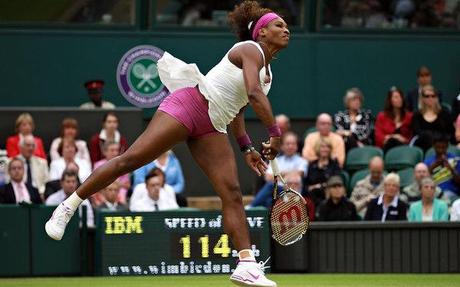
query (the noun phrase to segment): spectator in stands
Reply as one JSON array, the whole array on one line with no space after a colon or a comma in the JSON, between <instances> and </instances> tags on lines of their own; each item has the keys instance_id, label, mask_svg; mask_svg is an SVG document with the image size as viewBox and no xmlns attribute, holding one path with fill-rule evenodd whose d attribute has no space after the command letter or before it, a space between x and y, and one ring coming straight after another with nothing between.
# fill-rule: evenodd
<instances>
[{"instance_id":1,"label":"spectator in stands","mask_svg":"<svg viewBox=\"0 0 460 287\"><path fill-rule=\"evenodd\" d=\"M400 199L409 204L413 202L417 201L421 199L421 192L420 188L422 179L426 177L430 177L430 173L427 165L423 162L417 164L414 168L414 181L408 186L404 187L403 191L400 195ZM442 191L437 185L436 187L435 197L440 198L442 195Z\"/></svg>"},{"instance_id":2,"label":"spectator in stands","mask_svg":"<svg viewBox=\"0 0 460 287\"><path fill-rule=\"evenodd\" d=\"M370 160L369 165L369 170L370 174L363 179L357 182L356 186L353 189L350 199L355 205L358 213L362 216L366 213L366 209L371 200L378 197L383 193L384 187L384 163L383 159L379 156L375 156Z\"/></svg>"},{"instance_id":3,"label":"spectator in stands","mask_svg":"<svg viewBox=\"0 0 460 287\"><path fill-rule=\"evenodd\" d=\"M24 161L25 165L25 176L24 180L28 186L30 185L38 189L39 192L43 199L46 184L49 179L49 171L47 161L44 159L34 155L35 145L35 141L33 136L30 134L22 137L20 143L20 153L17 157Z\"/></svg>"},{"instance_id":4,"label":"spectator in stands","mask_svg":"<svg viewBox=\"0 0 460 287\"><path fill-rule=\"evenodd\" d=\"M61 178L61 189L48 197L45 203L46 205L57 206L66 199L76 190L78 183L78 174L73 171L67 170L63 170ZM87 227L94 227L94 214L89 200L85 199L79 207L79 213L81 218L82 214L82 206L86 206L87 210Z\"/></svg>"},{"instance_id":5,"label":"spectator in stands","mask_svg":"<svg viewBox=\"0 0 460 287\"><path fill-rule=\"evenodd\" d=\"M13 157L17 156L20 152L19 144L22 137L28 135L32 135L35 128L34 121L32 117L29 113L21 113L16 120L15 127L16 135L8 137L6 145L7 153L8 157ZM46 159L46 154L44 148L43 142L41 138L34 136L35 146L34 155Z\"/></svg>"},{"instance_id":6,"label":"spectator in stands","mask_svg":"<svg viewBox=\"0 0 460 287\"><path fill-rule=\"evenodd\" d=\"M159 211L179 208L179 207L176 201L175 193L171 186L165 184L165 175L160 168L154 168L146 175L145 184L138 184L134 189L133 194L130 200L130 211L136 212L145 211Z\"/></svg>"},{"instance_id":7,"label":"spectator in stands","mask_svg":"<svg viewBox=\"0 0 460 287\"><path fill-rule=\"evenodd\" d=\"M82 182L90 175L91 171L91 166L87 162L75 157L76 156L78 149L74 140L69 138L64 138L59 145L58 152L62 157L52 161L50 165L50 180L55 180L61 178L63 172L67 167L69 163L74 162L78 167L78 173L79 181Z\"/></svg>"},{"instance_id":8,"label":"spectator in stands","mask_svg":"<svg viewBox=\"0 0 460 287\"><path fill-rule=\"evenodd\" d=\"M384 106L384 111L378 113L375 125L375 145L383 149L385 152L394 147L401 145L408 144L412 137L411 123L412 121L412 112L406 111L406 105L402 91L396 87L392 87L388 92Z\"/></svg>"},{"instance_id":9,"label":"spectator in stands","mask_svg":"<svg viewBox=\"0 0 460 287\"><path fill-rule=\"evenodd\" d=\"M449 143L447 137L441 135L437 135L434 140L433 145L435 154L429 157L425 161L425 163L428 167L434 181L441 189L444 195L452 202L459 196L460 176L460 158L454 154L448 153L448 149Z\"/></svg>"},{"instance_id":10,"label":"spectator in stands","mask_svg":"<svg viewBox=\"0 0 460 287\"><path fill-rule=\"evenodd\" d=\"M105 141L112 141L116 142L120 144L120 149L119 153L121 154L127 149L128 145L126 140L124 136L122 136L118 130L118 125L119 123L118 118L114 112L109 112L104 115L103 120L103 125L102 129L99 133L92 136L89 147L91 160L93 164L99 160L103 159L103 153L102 149Z\"/></svg>"},{"instance_id":11,"label":"spectator in stands","mask_svg":"<svg viewBox=\"0 0 460 287\"><path fill-rule=\"evenodd\" d=\"M346 192L344 184L342 178L339 176L333 176L328 179L326 186L327 199L322 202L321 203L318 208L317 217L317 221L350 221L359 220L357 213L356 208L353 203L349 201L346 197Z\"/></svg>"},{"instance_id":12,"label":"spectator in stands","mask_svg":"<svg viewBox=\"0 0 460 287\"><path fill-rule=\"evenodd\" d=\"M75 157L85 161L89 164L91 164L91 161L88 148L86 143L84 140L78 139L79 132L78 121L73 118L66 118L62 121L61 126L60 137L55 138L52 142L50 149L50 153L51 161L55 160L61 157L58 151L59 144L60 144L63 138L69 138L74 140L76 144L78 151Z\"/></svg>"},{"instance_id":13,"label":"spectator in stands","mask_svg":"<svg viewBox=\"0 0 460 287\"><path fill-rule=\"evenodd\" d=\"M388 221L397 220L407 220L407 206L404 202L399 199L400 181L399 175L395 173L389 173L384 180L384 192L378 197L373 199L369 202L367 206L367 210L365 216L365 220L371 220L384 222Z\"/></svg>"},{"instance_id":14,"label":"spectator in stands","mask_svg":"<svg viewBox=\"0 0 460 287\"><path fill-rule=\"evenodd\" d=\"M58 191L62 188L61 185L61 178L53 180L51 180L46 183L45 194L45 200L52 194ZM69 162L67 165L65 170L70 171L74 171L77 175L79 171L79 166L74 162ZM78 179L77 188L81 183L79 179Z\"/></svg>"},{"instance_id":15,"label":"spectator in stands","mask_svg":"<svg viewBox=\"0 0 460 287\"><path fill-rule=\"evenodd\" d=\"M111 141L105 141L103 149L104 158L94 164L94 170L106 163L108 161L114 158L119 155L120 146L119 143ZM118 196L118 202L123 204L127 204L127 197L128 191L131 187L130 176L129 174L125 174L117 179L119 191L117 192ZM97 207L105 202L104 195L103 191L96 193L89 199L93 205L93 206Z\"/></svg>"},{"instance_id":16,"label":"spectator in stands","mask_svg":"<svg viewBox=\"0 0 460 287\"><path fill-rule=\"evenodd\" d=\"M410 206L408 218L409 221L420 222L445 221L448 221L449 217L449 213L447 204L443 201L435 198L436 186L433 180L429 177L426 177L421 180L421 193L422 195L421 200L412 203Z\"/></svg>"},{"instance_id":17,"label":"spectator in stands","mask_svg":"<svg viewBox=\"0 0 460 287\"><path fill-rule=\"evenodd\" d=\"M325 189L327 180L332 176L336 175L340 175L341 169L339 164L336 159L332 159L332 149L333 147L331 141L327 138L319 138L314 148L316 155L317 159L309 163L308 171L305 180L305 186L306 194L312 197L315 206L319 206L317 205L326 198L325 193Z\"/></svg>"},{"instance_id":18,"label":"spectator in stands","mask_svg":"<svg viewBox=\"0 0 460 287\"><path fill-rule=\"evenodd\" d=\"M458 124L460 120L459 116L460 114L460 90L457 95L453 99L451 107L452 109L451 113L452 115L452 119L456 121L456 126L460 127ZM459 18L460 16L460 1L459 3ZM460 139L457 139L457 142L460 142Z\"/></svg>"},{"instance_id":19,"label":"spectator in stands","mask_svg":"<svg viewBox=\"0 0 460 287\"><path fill-rule=\"evenodd\" d=\"M362 106L364 99L363 95L360 89L356 88L347 89L344 99L345 111L340 111L334 115L334 122L337 134L343 137L345 143L346 151L356 147L360 147L371 143L370 134L371 136L372 115L370 111L362 109Z\"/></svg>"},{"instance_id":20,"label":"spectator in stands","mask_svg":"<svg viewBox=\"0 0 460 287\"><path fill-rule=\"evenodd\" d=\"M429 149L432 145L433 137L435 133L440 133L450 140L451 137L454 133L454 127L452 123L453 122L449 111L441 107L437 92L433 86L428 85L423 87L422 92L422 98L420 108L417 112L414 113L412 121L412 127L414 135L414 145L418 146L425 151Z\"/></svg>"},{"instance_id":21,"label":"spectator in stands","mask_svg":"<svg viewBox=\"0 0 460 287\"><path fill-rule=\"evenodd\" d=\"M115 105L111 102L105 101L101 98L103 98L104 80L91 80L84 83L84 86L87 90L87 94L90 100L90 102L83 103L80 107L82 109L94 109L98 108L107 109L114 109Z\"/></svg>"},{"instance_id":22,"label":"spectator in stands","mask_svg":"<svg viewBox=\"0 0 460 287\"><path fill-rule=\"evenodd\" d=\"M460 221L460 199L457 199L452 205L450 212L450 220L453 221Z\"/></svg>"},{"instance_id":23,"label":"spectator in stands","mask_svg":"<svg viewBox=\"0 0 460 287\"><path fill-rule=\"evenodd\" d=\"M407 106L408 111L414 112L421 109L422 103L423 87L432 85L432 74L430 70L427 66L421 66L417 71L417 87L416 87L408 92L406 100ZM439 103L443 102L442 101L442 93L440 92L438 93L439 99Z\"/></svg>"},{"instance_id":24,"label":"spectator in stands","mask_svg":"<svg viewBox=\"0 0 460 287\"><path fill-rule=\"evenodd\" d=\"M345 161L345 147L344 142L341 136L333 132L332 131L332 119L330 115L325 113L323 113L317 116L316 127L317 131L311 133L306 136L303 149L302 151L302 155L308 162L312 162L319 159L314 147L320 138L328 138L332 146L331 155L332 158L337 160L341 168Z\"/></svg>"},{"instance_id":25,"label":"spectator in stands","mask_svg":"<svg viewBox=\"0 0 460 287\"><path fill-rule=\"evenodd\" d=\"M127 211L129 207L125 204L119 202L119 195L120 187L121 187L118 181L116 181L114 182L108 186L102 191L103 193L104 202L99 206L99 209L107 210L112 211Z\"/></svg>"},{"instance_id":26,"label":"spectator in stands","mask_svg":"<svg viewBox=\"0 0 460 287\"><path fill-rule=\"evenodd\" d=\"M42 203L38 190L32 186L24 183L24 163L21 159L17 158L12 158L8 164L8 172L10 179L10 183L0 187L0 204L15 204L26 203L30 204L33 203L38 204Z\"/></svg>"},{"instance_id":27,"label":"spectator in stands","mask_svg":"<svg viewBox=\"0 0 460 287\"><path fill-rule=\"evenodd\" d=\"M455 139L456 147L459 148L460 148L460 115L458 115L455 121L455 125L454 123L455 129ZM459 96L460 98L460 95ZM459 104L460 106L460 103Z\"/></svg>"},{"instance_id":28,"label":"spectator in stands","mask_svg":"<svg viewBox=\"0 0 460 287\"><path fill-rule=\"evenodd\" d=\"M283 135L286 132L291 131L291 127L290 120L288 116L284 114L279 114L275 116L275 119L277 125L278 125Z\"/></svg>"},{"instance_id":29,"label":"spectator in stands","mask_svg":"<svg viewBox=\"0 0 460 287\"><path fill-rule=\"evenodd\" d=\"M295 173L303 177L307 174L307 161L298 154L297 153L297 146L298 136L293 132L287 132L283 134L281 141L281 148L282 154L277 157L279 169L280 173L284 176L291 173ZM274 179L273 172L269 166L265 174L265 178L266 182L256 195L250 206L251 207L261 206L270 207L272 202L272 194L274 186ZM300 192L303 189L299 189Z\"/></svg>"}]
</instances>

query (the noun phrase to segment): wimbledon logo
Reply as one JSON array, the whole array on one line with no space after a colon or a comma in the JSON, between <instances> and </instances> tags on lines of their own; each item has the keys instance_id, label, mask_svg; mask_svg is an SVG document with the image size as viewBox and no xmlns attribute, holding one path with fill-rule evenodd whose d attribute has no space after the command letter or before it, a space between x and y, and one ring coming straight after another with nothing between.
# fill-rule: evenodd
<instances>
[{"instance_id":1,"label":"wimbledon logo","mask_svg":"<svg viewBox=\"0 0 460 287\"><path fill-rule=\"evenodd\" d=\"M143 45L141 46L136 46L124 54L118 65L117 72L117 81L119 89L122 94L129 102L138 107L147 108L157 107L169 93L166 87L161 83L157 68L157 62L162 56L164 51L156 47L148 45Z\"/></svg>"}]
</instances>

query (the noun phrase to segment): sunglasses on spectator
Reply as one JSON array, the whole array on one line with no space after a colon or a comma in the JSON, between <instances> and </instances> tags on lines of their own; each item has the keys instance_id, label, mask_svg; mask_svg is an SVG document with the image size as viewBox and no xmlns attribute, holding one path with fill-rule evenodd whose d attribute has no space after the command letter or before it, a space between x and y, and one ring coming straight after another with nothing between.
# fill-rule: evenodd
<instances>
[{"instance_id":1,"label":"sunglasses on spectator","mask_svg":"<svg viewBox=\"0 0 460 287\"><path fill-rule=\"evenodd\" d=\"M434 94L423 94L423 97L426 98L435 98L438 96Z\"/></svg>"},{"instance_id":2,"label":"sunglasses on spectator","mask_svg":"<svg viewBox=\"0 0 460 287\"><path fill-rule=\"evenodd\" d=\"M328 187L333 188L341 187L344 185L340 184L331 184L333 185L329 185Z\"/></svg>"}]
</instances>

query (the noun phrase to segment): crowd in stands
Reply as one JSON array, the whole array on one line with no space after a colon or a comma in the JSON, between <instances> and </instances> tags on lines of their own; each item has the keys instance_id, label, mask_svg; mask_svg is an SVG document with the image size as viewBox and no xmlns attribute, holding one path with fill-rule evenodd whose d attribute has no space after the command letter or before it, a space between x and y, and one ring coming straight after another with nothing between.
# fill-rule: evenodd
<instances>
[{"instance_id":1,"label":"crowd in stands","mask_svg":"<svg viewBox=\"0 0 460 287\"><path fill-rule=\"evenodd\" d=\"M295 175L303 176L302 184L299 188L309 205L309 209L314 209L312 220L327 221L365 220L387 221L392 220L435 221L458 220L460 201L460 151L458 141L460 132L459 97L454 98L452 104L442 101L441 97L442 93L433 87L431 71L424 65L417 70L417 87L411 90L404 97L404 93L399 87L391 87L383 99L383 108L376 116L369 110L364 107L364 95L357 87L345 90L344 103L345 109L336 113L332 116L325 113L318 115L315 128L307 129L302 148L295 152L286 148L294 143L296 135L290 129L289 119L284 115L278 115L275 120L283 127L282 146L282 154L278 157L280 171L283 176ZM257 193L255 199L247 208L258 206L270 207L273 182L271 171L267 170L266 183ZM409 162L393 162L406 157L411 157ZM353 163L357 158L361 160L360 167Z\"/></svg>"},{"instance_id":2,"label":"crowd in stands","mask_svg":"<svg viewBox=\"0 0 460 287\"><path fill-rule=\"evenodd\" d=\"M92 136L88 144L83 140L79 138L79 126L77 120L73 118L63 118L61 125L61 129L55 133L59 136L53 139L48 154L46 154L42 139L34 134L34 121L30 113L21 113L16 120L16 134L7 138L6 153L8 157L5 169L5 181L0 183L0 204L35 204L58 205L74 192L78 186L82 182L96 169L109 160L117 156L126 150L128 146L127 141L118 129L118 117L114 111L107 111L104 116L101 131ZM181 194L184 189L184 179L180 163L172 151L168 151L152 162L130 174L123 175L107 187L83 202L82 206L86 206L87 226L94 227L94 210L123 211L155 211L173 209L186 206L187 202Z\"/></svg>"},{"instance_id":3,"label":"crowd in stands","mask_svg":"<svg viewBox=\"0 0 460 287\"><path fill-rule=\"evenodd\" d=\"M288 185L302 193L306 200L311 220L330 221L364 220L387 221L393 220L430 221L460 220L460 151L457 143L460 139L460 96L454 98L451 105L441 101L441 93L432 86L431 70L424 66L417 71L418 86L407 93L406 98L401 88L391 87L383 100L382 110L376 116L364 106L364 95L357 87L344 91L344 109L332 115L323 112L317 116L315 127L308 129L302 138L292 131L289 116L277 115L276 120L282 132L281 152L278 158L280 172L285 178ZM118 129L119 120L115 112L109 107L104 115L100 132L93 135L87 143L79 137L79 124L75 118L64 118L47 154L41 138L34 134L34 120L30 114L24 112L18 116L15 125L15 134L6 139L7 162L5 178L0 187L0 204L39 204L56 205L64 200L97 168L128 149L128 142ZM129 174L121 176L114 182L85 201L89 226L94 226L94 210L160 211L187 206L187 200L183 195L185 182L180 162L172 151L167 151L151 162ZM271 206L274 181L273 173L269 167L264 177L264 182L247 208ZM101 89L96 85L88 84L91 89ZM408 157L409 161L401 162L396 161Z\"/></svg>"}]
</instances>

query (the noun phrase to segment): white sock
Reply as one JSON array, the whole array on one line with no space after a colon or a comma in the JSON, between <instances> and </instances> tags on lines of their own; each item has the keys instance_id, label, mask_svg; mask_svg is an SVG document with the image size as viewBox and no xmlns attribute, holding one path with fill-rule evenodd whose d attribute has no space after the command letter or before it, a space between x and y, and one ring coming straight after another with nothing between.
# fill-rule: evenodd
<instances>
[{"instance_id":1,"label":"white sock","mask_svg":"<svg viewBox=\"0 0 460 287\"><path fill-rule=\"evenodd\" d=\"M74 192L64 201L64 205L69 208L73 211L75 211L80 205L83 201L83 199L82 199L78 196L76 192Z\"/></svg>"},{"instance_id":2,"label":"white sock","mask_svg":"<svg viewBox=\"0 0 460 287\"><path fill-rule=\"evenodd\" d=\"M243 249L238 252L239 258L239 260L242 260L255 261L255 259L253 251L250 249ZM242 257L242 253L245 253L246 256Z\"/></svg>"}]
</instances>

